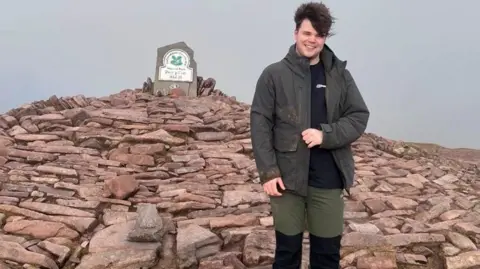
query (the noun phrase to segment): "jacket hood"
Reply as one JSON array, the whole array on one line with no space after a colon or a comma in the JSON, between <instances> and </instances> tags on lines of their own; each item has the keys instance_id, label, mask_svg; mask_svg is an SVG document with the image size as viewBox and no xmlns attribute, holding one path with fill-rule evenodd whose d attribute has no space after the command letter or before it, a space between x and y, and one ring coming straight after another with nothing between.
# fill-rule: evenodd
<instances>
[{"instance_id":1,"label":"jacket hood","mask_svg":"<svg viewBox=\"0 0 480 269\"><path fill-rule=\"evenodd\" d=\"M289 67L292 70L302 76L306 73L310 71L309 67L310 63L308 58L300 55L296 51L296 44L292 44L289 49L288 52L283 59L283 60ZM326 72L330 72L334 67L336 67L343 71L346 67L347 61L342 61L337 57L333 51L329 46L325 44L320 55L322 61L324 65Z\"/></svg>"}]
</instances>

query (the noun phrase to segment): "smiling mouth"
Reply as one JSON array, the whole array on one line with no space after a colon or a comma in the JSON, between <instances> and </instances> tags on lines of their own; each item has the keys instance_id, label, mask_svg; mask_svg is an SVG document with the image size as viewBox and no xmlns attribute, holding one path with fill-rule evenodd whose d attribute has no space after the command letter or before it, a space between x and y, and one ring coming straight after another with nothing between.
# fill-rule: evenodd
<instances>
[{"instance_id":1,"label":"smiling mouth","mask_svg":"<svg viewBox=\"0 0 480 269\"><path fill-rule=\"evenodd\" d=\"M304 46L308 49L314 49L317 47L315 46L306 45Z\"/></svg>"}]
</instances>

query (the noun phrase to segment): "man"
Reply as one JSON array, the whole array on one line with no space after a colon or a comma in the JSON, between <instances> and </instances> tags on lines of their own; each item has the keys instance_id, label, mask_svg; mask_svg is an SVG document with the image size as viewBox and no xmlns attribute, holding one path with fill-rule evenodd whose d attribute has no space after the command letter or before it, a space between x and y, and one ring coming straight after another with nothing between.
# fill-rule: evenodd
<instances>
[{"instance_id":1,"label":"man","mask_svg":"<svg viewBox=\"0 0 480 269\"><path fill-rule=\"evenodd\" d=\"M300 6L295 13L294 19L296 26L294 33L295 41L283 59L266 67L258 79L251 108L251 133L254 156L264 190L270 196L276 234L276 244L274 269L300 269L303 232L307 226L310 238L310 265L312 269L320 269L339 268L340 252L340 243L343 230L343 217L344 203L342 193L353 185L354 175L354 161L350 145L362 135L366 128L369 117L369 111L350 73L346 68L346 62L339 59L325 43L334 20L330 14L329 10L323 3L307 3Z\"/></svg>"}]
</instances>

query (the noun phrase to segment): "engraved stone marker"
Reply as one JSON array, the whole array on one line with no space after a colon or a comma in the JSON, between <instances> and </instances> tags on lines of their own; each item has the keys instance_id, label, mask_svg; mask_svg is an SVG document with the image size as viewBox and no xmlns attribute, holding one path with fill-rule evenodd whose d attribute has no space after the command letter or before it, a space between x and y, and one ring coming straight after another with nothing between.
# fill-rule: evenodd
<instances>
[{"instance_id":1,"label":"engraved stone marker","mask_svg":"<svg viewBox=\"0 0 480 269\"><path fill-rule=\"evenodd\" d=\"M154 94L163 96L168 95L175 89L180 89L184 91L185 95L194 97L197 96L197 66L194 57L194 52L186 43L182 41L158 48L157 51L157 60L153 91Z\"/></svg>"}]
</instances>

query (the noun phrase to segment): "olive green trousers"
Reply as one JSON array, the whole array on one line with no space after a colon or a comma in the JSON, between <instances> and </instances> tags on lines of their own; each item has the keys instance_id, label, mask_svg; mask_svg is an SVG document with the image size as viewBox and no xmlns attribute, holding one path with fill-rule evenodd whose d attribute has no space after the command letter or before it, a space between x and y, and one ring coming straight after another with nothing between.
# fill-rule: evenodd
<instances>
[{"instance_id":1,"label":"olive green trousers","mask_svg":"<svg viewBox=\"0 0 480 269\"><path fill-rule=\"evenodd\" d=\"M327 238L335 237L342 234L344 221L344 210L343 189L322 189L309 187L307 197L300 196L287 191L283 192L282 196L276 196L270 197L270 200L275 229L283 234L293 236L302 233L306 230L311 234L318 237Z\"/></svg>"}]
</instances>

